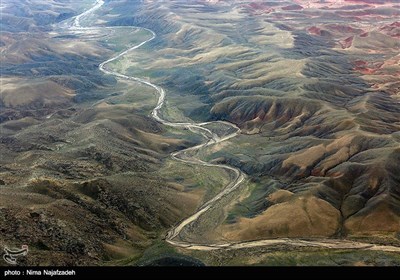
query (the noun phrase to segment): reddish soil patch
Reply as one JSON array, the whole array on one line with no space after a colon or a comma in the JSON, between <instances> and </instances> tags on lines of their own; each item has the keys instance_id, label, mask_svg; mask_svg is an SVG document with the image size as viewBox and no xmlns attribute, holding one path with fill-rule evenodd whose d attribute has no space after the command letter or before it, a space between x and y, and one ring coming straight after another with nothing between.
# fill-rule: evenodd
<instances>
[{"instance_id":1,"label":"reddish soil patch","mask_svg":"<svg viewBox=\"0 0 400 280\"><path fill-rule=\"evenodd\" d=\"M350 36L352 37L349 37L343 40L339 41L340 46L341 44L342 49L346 49L351 47L352 45L353 40L354 36Z\"/></svg>"},{"instance_id":2,"label":"reddish soil patch","mask_svg":"<svg viewBox=\"0 0 400 280\"><path fill-rule=\"evenodd\" d=\"M310 33L309 34L321 36L321 29L315 26L313 26L309 28L306 30Z\"/></svg>"},{"instance_id":3,"label":"reddish soil patch","mask_svg":"<svg viewBox=\"0 0 400 280\"><path fill-rule=\"evenodd\" d=\"M267 14L275 11L274 9L265 4L259 3L254 3L254 2L247 5L244 5L244 7L248 8L253 15Z\"/></svg>"},{"instance_id":4,"label":"reddish soil patch","mask_svg":"<svg viewBox=\"0 0 400 280\"><path fill-rule=\"evenodd\" d=\"M398 22L396 21L391 24L387 25L385 25L379 28L379 30L383 32L383 33L392 37L399 38L400 38L400 22Z\"/></svg>"},{"instance_id":5,"label":"reddish soil patch","mask_svg":"<svg viewBox=\"0 0 400 280\"><path fill-rule=\"evenodd\" d=\"M367 62L366 61L358 60L356 62L355 60L353 64L357 67L362 67L367 65Z\"/></svg>"},{"instance_id":6,"label":"reddish soil patch","mask_svg":"<svg viewBox=\"0 0 400 280\"><path fill-rule=\"evenodd\" d=\"M281 10L301 10L304 8L300 5L294 4L293 5L289 5L281 8L283 9Z\"/></svg>"},{"instance_id":7,"label":"reddish soil patch","mask_svg":"<svg viewBox=\"0 0 400 280\"><path fill-rule=\"evenodd\" d=\"M383 62L379 62L371 63L365 61L359 60L355 61L353 63L355 67L353 69L364 75L369 75L377 73L375 72L381 69L384 64Z\"/></svg>"}]
</instances>

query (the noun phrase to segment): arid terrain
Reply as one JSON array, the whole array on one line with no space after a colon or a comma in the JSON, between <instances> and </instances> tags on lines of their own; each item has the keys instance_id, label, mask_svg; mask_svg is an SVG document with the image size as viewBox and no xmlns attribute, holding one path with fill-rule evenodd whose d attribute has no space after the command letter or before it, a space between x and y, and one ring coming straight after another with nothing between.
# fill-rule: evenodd
<instances>
[{"instance_id":1,"label":"arid terrain","mask_svg":"<svg viewBox=\"0 0 400 280\"><path fill-rule=\"evenodd\" d=\"M213 265L400 265L400 4L396 0L290 1L193 0L149 1L110 0L85 15L95 1L83 1L3 0L1 5L0 188L0 247L29 245L29 254L18 261L22 265L155 265L163 258ZM163 122L154 117L154 111L160 103L160 89L165 90L165 98L158 112ZM263 241L263 246L241 246L249 241ZM207 251L204 246L222 246L217 250ZM223 248L226 244L239 244L234 248ZM106 74L99 66L103 61Z\"/></svg>"}]
</instances>

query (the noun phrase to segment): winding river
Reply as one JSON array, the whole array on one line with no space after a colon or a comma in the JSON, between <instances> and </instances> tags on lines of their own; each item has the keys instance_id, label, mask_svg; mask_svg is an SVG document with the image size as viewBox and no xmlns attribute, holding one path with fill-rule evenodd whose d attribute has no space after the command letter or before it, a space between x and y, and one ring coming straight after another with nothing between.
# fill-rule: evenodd
<instances>
[{"instance_id":1,"label":"winding river","mask_svg":"<svg viewBox=\"0 0 400 280\"><path fill-rule=\"evenodd\" d=\"M283 238L240 242L209 244L196 244L179 239L179 235L183 229L199 219L198 218L212 208L216 202L239 187L246 178L246 176L240 169L221 164L212 164L193 157L184 157L185 152L200 150L208 146L226 141L234 137L240 133L240 129L235 125L229 122L221 121L197 123L193 122L173 122L163 119L160 112L165 103L166 93L163 88L139 77L129 76L109 69L105 66L111 62L115 61L132 51L155 39L157 34L150 29L140 28L149 32L153 35L148 39L110 58L99 65L99 70L106 74L114 76L121 79L134 81L148 86L156 90L159 96L157 103L151 114L154 119L163 124L168 126L177 128L188 129L195 133L202 135L207 140L203 143L183 150L171 153L171 157L175 160L190 164L220 168L224 169L233 174L233 178L229 184L219 193L213 198L204 204L197 212L190 216L168 231L165 240L172 245L188 249L199 250L237 249L276 245L281 244L304 247L319 247L337 249L357 249L372 250L394 252L400 252L400 247L373 244L341 239L305 239ZM96 0L91 8L76 16L69 28L72 31L76 30L83 31L95 28L97 27L81 27L81 19L101 8L104 4L104 0ZM234 128L235 132L221 138L205 126L214 123L218 123Z\"/></svg>"}]
</instances>

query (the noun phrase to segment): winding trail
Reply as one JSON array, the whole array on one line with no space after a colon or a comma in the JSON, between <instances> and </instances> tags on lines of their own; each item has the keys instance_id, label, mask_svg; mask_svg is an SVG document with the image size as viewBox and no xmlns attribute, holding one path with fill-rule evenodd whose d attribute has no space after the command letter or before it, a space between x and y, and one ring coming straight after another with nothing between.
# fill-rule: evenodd
<instances>
[{"instance_id":1,"label":"winding trail","mask_svg":"<svg viewBox=\"0 0 400 280\"><path fill-rule=\"evenodd\" d=\"M233 174L233 179L224 189L213 198L207 202L195 213L181 222L176 226L169 230L165 238L166 242L178 247L189 249L205 251L223 249L238 249L277 245L281 244L302 247L317 247L335 249L355 249L394 252L400 252L400 247L373 244L341 239L305 239L283 238L251 241L211 244L196 244L177 239L184 228L195 222L198 218L213 207L216 202L239 187L246 178L246 176L240 169L222 164L212 164L193 157L192 158L184 156L186 152L199 150L208 146L226 141L236 136L240 133L240 129L235 125L231 123L223 121L205 122L201 123L189 122L171 122L162 118L159 113L165 102L166 94L165 90L161 87L141 78L127 75L109 69L105 66L111 62L115 61L132 51L155 39L157 35L152 30L139 27L143 30L146 30L153 35L148 39L120 53L103 62L99 66L99 70L106 74L114 76L121 79L135 81L153 88L158 92L159 96L157 103L151 114L154 119L163 124L171 127L188 129L195 133L202 135L207 141L200 144L171 154L171 158L185 163L210 167L215 167L224 169ZM78 30L82 31L97 28L95 27L82 27L80 22L82 18L92 13L101 8L104 4L104 0L96 0L91 8L76 16L70 27L70 31ZM221 138L210 130L203 126L217 123L222 124L234 128L235 132ZM111 28L119 28L117 27L108 27Z\"/></svg>"}]
</instances>

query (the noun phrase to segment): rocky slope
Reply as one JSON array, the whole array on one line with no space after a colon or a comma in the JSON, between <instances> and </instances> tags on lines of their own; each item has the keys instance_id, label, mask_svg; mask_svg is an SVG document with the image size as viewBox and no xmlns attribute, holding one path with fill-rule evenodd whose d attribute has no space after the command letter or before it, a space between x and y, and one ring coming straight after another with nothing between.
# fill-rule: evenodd
<instances>
[{"instance_id":1,"label":"rocky slope","mask_svg":"<svg viewBox=\"0 0 400 280\"><path fill-rule=\"evenodd\" d=\"M114 48L101 39L104 35L111 40L122 40L124 30L114 36L94 30L91 34L69 34L67 30L55 24L65 18L69 18L91 5L92 1L72 3L68 1L20 1L16 6L14 2L5 1L2 11L2 36L0 122L0 247L19 247L23 244L29 245L29 255L17 261L22 265L93 265L127 258L138 259L146 248L152 245L166 229L195 210L201 203L206 191L188 187L189 183L185 179L175 180L177 174L161 176L160 172L170 152L197 143L199 139L168 131L148 116L156 101L156 96L152 90L133 82L117 82L114 78L103 76L97 68L98 64L114 53ZM46 11L52 16L43 22ZM14 21L21 22L13 27ZM22 22L30 23L26 27ZM6 264L1 260L0 265Z\"/></svg>"},{"instance_id":2,"label":"rocky slope","mask_svg":"<svg viewBox=\"0 0 400 280\"><path fill-rule=\"evenodd\" d=\"M205 154L208 159L237 166L253 177L256 185L224 214L229 222L215 230L225 238L237 240L284 236L299 237L320 236L387 235L393 237L400 231L399 203L399 136L400 122L398 79L398 10L392 1L354 3L350 2L316 1L197 1L194 5L182 0L159 4L146 0L147 8L124 20L128 24L137 24L154 29L160 36L152 45L152 52L143 49L131 54L127 60L132 64L131 73L138 75L145 73L167 88L171 102L187 116L195 119L227 120L236 124L242 129L242 135L225 144L212 148ZM282 200L270 200L269 195L286 190L291 195ZM191 103L181 102L190 96ZM174 65L172 71L167 65Z\"/></svg>"},{"instance_id":3,"label":"rocky slope","mask_svg":"<svg viewBox=\"0 0 400 280\"><path fill-rule=\"evenodd\" d=\"M346 237L363 236L386 243L399 244L400 220L400 146L399 71L398 8L393 1L161 1L121 1L107 1L105 6L85 22L108 26L132 25L150 28L159 35L156 39L109 66L131 75L146 77L166 89L168 97L163 113L167 119L227 120L241 127L242 135L203 151L198 156L213 162L226 163L240 168L249 175L249 181L222 206L211 211L208 221L194 225L189 237L196 242L228 240L240 241L276 237ZM195 168L168 161L169 153L198 143L200 139L186 131L165 128L148 116L157 101L152 89L132 82L123 82L103 75L96 69L100 61L150 35L125 29L114 32L69 33L65 31L70 18L91 5L91 1L36 1L2 2L2 6L0 129L0 246L30 245L30 256L20 262L28 265L51 264L61 265L100 264L118 259L137 260L173 225L195 211L205 201L217 193L228 177L220 170Z\"/></svg>"}]
</instances>

